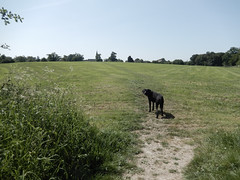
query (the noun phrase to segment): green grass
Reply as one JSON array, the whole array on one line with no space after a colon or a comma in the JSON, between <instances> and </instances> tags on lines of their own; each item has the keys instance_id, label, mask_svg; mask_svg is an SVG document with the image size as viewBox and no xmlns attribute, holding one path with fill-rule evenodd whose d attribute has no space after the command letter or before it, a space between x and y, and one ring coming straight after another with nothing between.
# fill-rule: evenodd
<instances>
[{"instance_id":1,"label":"green grass","mask_svg":"<svg viewBox=\"0 0 240 180\"><path fill-rule=\"evenodd\" d=\"M239 129L229 132L217 131L205 139L203 143L201 144L201 148L198 148L195 153L195 156L193 160L190 164L188 169L186 173L188 179L205 180L211 179L226 180L236 180L240 179L240 130Z\"/></svg>"},{"instance_id":2,"label":"green grass","mask_svg":"<svg viewBox=\"0 0 240 180\"><path fill-rule=\"evenodd\" d=\"M127 137L132 140L128 145L128 149L135 146L136 140L132 134L132 131L141 128L141 122L147 114L148 105L146 97L144 97L141 91L145 87L162 93L165 98L165 112L172 114L176 118L164 120L169 126L169 134L174 136L189 137L195 141L195 144L200 144L196 151L201 150L205 146L206 138L217 131L235 132L240 123L240 113L239 109L240 105L240 69L236 67L232 68L216 67L190 66L161 65L157 64L119 63L66 62L47 62L45 63L26 63L4 64L0 64L0 81L4 82L7 77L10 77L16 81L22 82L28 86L35 86L42 91L46 91L46 89L60 89L68 92L65 96L72 101L74 101L74 107L78 110L83 111L90 125L94 127L101 132L114 132L122 137ZM115 164L115 169L122 169L124 162L123 157L126 157L126 152L121 152L115 156L120 158L114 162L121 162L119 166ZM190 174L195 172L196 166L191 164L186 174L190 177ZM197 161L203 161L202 166L209 163L199 159L196 153ZM211 142L206 145L209 147L216 146ZM134 150L129 150L130 158ZM208 178L215 177L211 174ZM211 153L215 153L213 149Z\"/></svg>"},{"instance_id":3,"label":"green grass","mask_svg":"<svg viewBox=\"0 0 240 180\"><path fill-rule=\"evenodd\" d=\"M1 140L0 147L0 158L1 162L0 167L0 179L53 179L57 178L64 179L90 179L98 176L103 177L104 175L117 174L121 173L118 167L123 166L124 162L119 156L125 152L128 145L132 140L130 136L119 131L101 130L94 125L89 124L89 120L84 116L83 112L77 110L75 102L67 98L66 92L59 89L49 89L41 90L37 88L30 88L18 83L7 82L2 87L0 93L0 136Z\"/></svg>"}]
</instances>

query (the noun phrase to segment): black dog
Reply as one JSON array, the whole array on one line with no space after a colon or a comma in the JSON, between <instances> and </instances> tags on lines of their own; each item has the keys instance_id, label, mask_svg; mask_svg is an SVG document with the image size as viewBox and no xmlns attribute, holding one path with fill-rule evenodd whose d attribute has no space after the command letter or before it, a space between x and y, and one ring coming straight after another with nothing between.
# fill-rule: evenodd
<instances>
[{"instance_id":1,"label":"black dog","mask_svg":"<svg viewBox=\"0 0 240 180\"><path fill-rule=\"evenodd\" d=\"M152 110L154 110L154 103L156 103L156 118L158 118L158 105L160 105L161 113L162 117L163 115L163 111L164 99L162 95L149 89L144 89L142 90L143 94L147 96L149 101L149 112L151 112L151 102L153 102L153 105Z\"/></svg>"}]
</instances>

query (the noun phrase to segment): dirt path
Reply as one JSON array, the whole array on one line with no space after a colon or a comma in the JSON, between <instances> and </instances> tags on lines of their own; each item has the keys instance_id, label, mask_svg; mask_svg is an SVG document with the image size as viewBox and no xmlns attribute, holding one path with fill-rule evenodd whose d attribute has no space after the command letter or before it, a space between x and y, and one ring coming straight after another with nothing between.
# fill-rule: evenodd
<instances>
[{"instance_id":1,"label":"dirt path","mask_svg":"<svg viewBox=\"0 0 240 180\"><path fill-rule=\"evenodd\" d=\"M138 180L179 180L183 179L183 168L189 163L193 156L193 151L194 147L188 144L192 139L169 135L169 133L167 121L172 121L168 118L156 119L153 114L149 114L145 122L143 123L144 129L137 132L141 141L143 142L142 149L141 147L142 152L136 156L136 164L138 168L137 172L129 170L123 179Z\"/></svg>"}]
</instances>

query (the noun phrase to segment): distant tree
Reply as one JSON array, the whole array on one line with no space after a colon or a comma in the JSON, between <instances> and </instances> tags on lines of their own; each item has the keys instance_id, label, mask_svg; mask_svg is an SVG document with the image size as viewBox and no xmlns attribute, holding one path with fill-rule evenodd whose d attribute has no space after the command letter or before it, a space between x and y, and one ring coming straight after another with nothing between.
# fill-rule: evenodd
<instances>
[{"instance_id":1,"label":"distant tree","mask_svg":"<svg viewBox=\"0 0 240 180\"><path fill-rule=\"evenodd\" d=\"M37 56L36 61L36 62L40 62L40 60L39 56Z\"/></svg>"},{"instance_id":2,"label":"distant tree","mask_svg":"<svg viewBox=\"0 0 240 180\"><path fill-rule=\"evenodd\" d=\"M192 55L189 62L187 63L190 65L198 65L215 66L233 66L237 65L240 59L240 48L232 47L225 53L221 52L217 53L212 52L208 52L205 54L198 54Z\"/></svg>"},{"instance_id":3,"label":"distant tree","mask_svg":"<svg viewBox=\"0 0 240 180\"><path fill-rule=\"evenodd\" d=\"M151 63L151 61L145 60L147 61L143 61L143 63Z\"/></svg>"},{"instance_id":4,"label":"distant tree","mask_svg":"<svg viewBox=\"0 0 240 180\"><path fill-rule=\"evenodd\" d=\"M226 52L232 55L233 54L238 54L240 49L236 47L231 47L230 50L229 50Z\"/></svg>"},{"instance_id":5,"label":"distant tree","mask_svg":"<svg viewBox=\"0 0 240 180\"><path fill-rule=\"evenodd\" d=\"M16 56L14 59L15 62L35 62L40 61L39 57L35 58L37 57L30 56L24 57L26 56Z\"/></svg>"},{"instance_id":6,"label":"distant tree","mask_svg":"<svg viewBox=\"0 0 240 180\"><path fill-rule=\"evenodd\" d=\"M97 50L95 57L96 61L98 62L102 62L103 61L101 57L101 53L100 55Z\"/></svg>"},{"instance_id":7,"label":"distant tree","mask_svg":"<svg viewBox=\"0 0 240 180\"><path fill-rule=\"evenodd\" d=\"M48 61L60 61L61 57L54 52L50 54L47 54L48 57L47 58Z\"/></svg>"},{"instance_id":8,"label":"distant tree","mask_svg":"<svg viewBox=\"0 0 240 180\"><path fill-rule=\"evenodd\" d=\"M184 61L180 59L177 59L173 61L173 64L182 65L184 65Z\"/></svg>"},{"instance_id":9,"label":"distant tree","mask_svg":"<svg viewBox=\"0 0 240 180\"><path fill-rule=\"evenodd\" d=\"M62 59L62 61L68 61L68 56L66 55L64 55Z\"/></svg>"},{"instance_id":10,"label":"distant tree","mask_svg":"<svg viewBox=\"0 0 240 180\"><path fill-rule=\"evenodd\" d=\"M189 65L196 65L196 59L198 55L196 54L195 54L191 56L189 63Z\"/></svg>"},{"instance_id":11,"label":"distant tree","mask_svg":"<svg viewBox=\"0 0 240 180\"><path fill-rule=\"evenodd\" d=\"M108 59L108 61L113 62L117 62L117 55L116 57L117 53L114 52L113 51Z\"/></svg>"},{"instance_id":12,"label":"distant tree","mask_svg":"<svg viewBox=\"0 0 240 180\"><path fill-rule=\"evenodd\" d=\"M27 56L27 62L36 62L36 57L31 56Z\"/></svg>"},{"instance_id":13,"label":"distant tree","mask_svg":"<svg viewBox=\"0 0 240 180\"><path fill-rule=\"evenodd\" d=\"M238 65L237 64L237 63L239 60L240 59L239 54L235 54L231 55L231 56L229 60L229 64L232 66Z\"/></svg>"},{"instance_id":14,"label":"distant tree","mask_svg":"<svg viewBox=\"0 0 240 180\"><path fill-rule=\"evenodd\" d=\"M15 62L26 62L27 60L28 59L24 56L18 56L14 58Z\"/></svg>"},{"instance_id":15,"label":"distant tree","mask_svg":"<svg viewBox=\"0 0 240 180\"><path fill-rule=\"evenodd\" d=\"M144 62L143 59L136 58L135 61L137 63L143 63Z\"/></svg>"},{"instance_id":16,"label":"distant tree","mask_svg":"<svg viewBox=\"0 0 240 180\"><path fill-rule=\"evenodd\" d=\"M117 62L125 62L121 59L117 59Z\"/></svg>"},{"instance_id":17,"label":"distant tree","mask_svg":"<svg viewBox=\"0 0 240 180\"><path fill-rule=\"evenodd\" d=\"M222 66L223 64L223 55L226 53L215 53L213 52L209 55L208 60L208 64L211 66Z\"/></svg>"},{"instance_id":18,"label":"distant tree","mask_svg":"<svg viewBox=\"0 0 240 180\"><path fill-rule=\"evenodd\" d=\"M48 60L44 57L39 61L44 62L46 62Z\"/></svg>"},{"instance_id":19,"label":"distant tree","mask_svg":"<svg viewBox=\"0 0 240 180\"><path fill-rule=\"evenodd\" d=\"M11 63L16 62L10 57L8 57L4 55L1 55L0 58L0 63Z\"/></svg>"},{"instance_id":20,"label":"distant tree","mask_svg":"<svg viewBox=\"0 0 240 180\"><path fill-rule=\"evenodd\" d=\"M75 53L72 59L72 61L83 61L84 60L84 56L78 53Z\"/></svg>"},{"instance_id":21,"label":"distant tree","mask_svg":"<svg viewBox=\"0 0 240 180\"><path fill-rule=\"evenodd\" d=\"M232 49L231 47L229 51L226 52L229 54L229 58L228 63L229 65L233 66L237 65L237 63L240 59L240 48L232 47Z\"/></svg>"},{"instance_id":22,"label":"distant tree","mask_svg":"<svg viewBox=\"0 0 240 180\"><path fill-rule=\"evenodd\" d=\"M237 64L240 59L240 48L232 47L231 46L230 50L229 50L224 54L222 58L223 60L223 65L226 66L233 66L237 65Z\"/></svg>"},{"instance_id":23,"label":"distant tree","mask_svg":"<svg viewBox=\"0 0 240 180\"><path fill-rule=\"evenodd\" d=\"M84 56L78 53L74 53L76 54L69 54L68 56L64 55L65 56L61 59L64 61L83 61L84 60Z\"/></svg>"},{"instance_id":24,"label":"distant tree","mask_svg":"<svg viewBox=\"0 0 240 180\"><path fill-rule=\"evenodd\" d=\"M127 60L127 62L134 62L133 58L130 56L129 56Z\"/></svg>"},{"instance_id":25,"label":"distant tree","mask_svg":"<svg viewBox=\"0 0 240 180\"><path fill-rule=\"evenodd\" d=\"M237 66L240 66L240 57L239 58L238 62L236 63ZM240 56L240 55L239 55Z\"/></svg>"},{"instance_id":26,"label":"distant tree","mask_svg":"<svg viewBox=\"0 0 240 180\"><path fill-rule=\"evenodd\" d=\"M152 63L161 63L157 60L153 60Z\"/></svg>"}]
</instances>

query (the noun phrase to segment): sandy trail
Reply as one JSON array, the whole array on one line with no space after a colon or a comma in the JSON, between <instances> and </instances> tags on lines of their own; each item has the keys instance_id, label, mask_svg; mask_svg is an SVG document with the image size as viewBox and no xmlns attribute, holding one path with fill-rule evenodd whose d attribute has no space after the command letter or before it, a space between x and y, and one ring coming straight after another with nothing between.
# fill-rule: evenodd
<instances>
[{"instance_id":1,"label":"sandy trail","mask_svg":"<svg viewBox=\"0 0 240 180\"><path fill-rule=\"evenodd\" d=\"M124 179L137 180L179 180L183 179L183 170L186 166L191 160L193 156L193 151L194 147L188 144L192 139L169 135L169 133L167 121L172 121L168 118L156 119L153 114L149 114L146 120L143 124L144 129L136 132L139 136L140 140L143 142L140 154L136 155L136 164L138 168L137 172L130 170L124 175Z\"/></svg>"}]
</instances>

